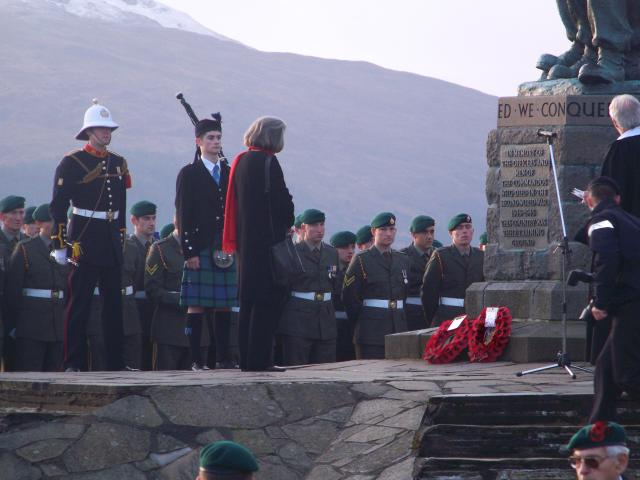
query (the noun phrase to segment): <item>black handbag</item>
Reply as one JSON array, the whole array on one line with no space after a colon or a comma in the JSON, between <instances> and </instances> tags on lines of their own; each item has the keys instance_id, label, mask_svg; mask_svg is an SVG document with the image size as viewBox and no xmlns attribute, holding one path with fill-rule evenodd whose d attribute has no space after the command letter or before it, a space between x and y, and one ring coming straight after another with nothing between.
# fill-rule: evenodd
<instances>
[{"instance_id":1,"label":"black handbag","mask_svg":"<svg viewBox=\"0 0 640 480\"><path fill-rule=\"evenodd\" d=\"M277 285L286 286L290 283L291 278L305 272L301 259L295 246L291 235L287 234L285 239L275 244L270 247L270 262L273 280ZM272 238L275 242L275 230L273 224L273 216L270 192L270 168L272 156L268 156L265 162L265 192L269 213L269 221Z\"/></svg>"}]
</instances>

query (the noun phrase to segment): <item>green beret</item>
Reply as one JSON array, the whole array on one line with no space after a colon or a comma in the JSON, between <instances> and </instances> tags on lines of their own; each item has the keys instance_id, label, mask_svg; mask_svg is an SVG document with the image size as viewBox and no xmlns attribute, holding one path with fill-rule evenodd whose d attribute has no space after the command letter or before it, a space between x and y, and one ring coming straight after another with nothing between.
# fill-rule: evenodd
<instances>
[{"instance_id":1,"label":"green beret","mask_svg":"<svg viewBox=\"0 0 640 480\"><path fill-rule=\"evenodd\" d=\"M480 245L486 245L488 242L488 237L486 232L484 232L480 235L479 239Z\"/></svg>"},{"instance_id":2,"label":"green beret","mask_svg":"<svg viewBox=\"0 0 640 480\"><path fill-rule=\"evenodd\" d=\"M173 222L162 227L160 231L160 238L164 238L172 234L175 229L175 224L174 226Z\"/></svg>"},{"instance_id":3,"label":"green beret","mask_svg":"<svg viewBox=\"0 0 640 480\"><path fill-rule=\"evenodd\" d=\"M306 224L310 225L326 221L325 220L325 215L322 211L315 209L308 209L300 214L300 219L302 224Z\"/></svg>"},{"instance_id":4,"label":"green beret","mask_svg":"<svg viewBox=\"0 0 640 480\"><path fill-rule=\"evenodd\" d=\"M200 468L207 472L219 474L244 473L249 473L258 471L258 465L254 455L248 449L241 445L231 441L218 441L205 446L200 452Z\"/></svg>"},{"instance_id":5,"label":"green beret","mask_svg":"<svg viewBox=\"0 0 640 480\"><path fill-rule=\"evenodd\" d=\"M363 244L367 243L372 240L373 236L371 231L371 227L370 225L366 225L357 230L356 235L356 243L359 244Z\"/></svg>"},{"instance_id":6,"label":"green beret","mask_svg":"<svg viewBox=\"0 0 640 480\"><path fill-rule=\"evenodd\" d=\"M410 227L410 233L418 233L426 231L430 227L435 226L435 221L432 217L424 215L419 215L412 220Z\"/></svg>"},{"instance_id":7,"label":"green beret","mask_svg":"<svg viewBox=\"0 0 640 480\"><path fill-rule=\"evenodd\" d=\"M435 248L439 248L443 247L443 246L442 242L439 241L434 239L432 245Z\"/></svg>"},{"instance_id":8,"label":"green beret","mask_svg":"<svg viewBox=\"0 0 640 480\"><path fill-rule=\"evenodd\" d=\"M337 248L346 247L351 244L355 244L357 239L356 234L349 231L341 231L334 234L330 239L330 243L333 247Z\"/></svg>"},{"instance_id":9,"label":"green beret","mask_svg":"<svg viewBox=\"0 0 640 480\"><path fill-rule=\"evenodd\" d=\"M130 210L130 214L136 217L140 217L150 215L156 215L156 211L157 207L154 203L144 200L136 203L132 206Z\"/></svg>"},{"instance_id":10,"label":"green beret","mask_svg":"<svg viewBox=\"0 0 640 480\"><path fill-rule=\"evenodd\" d=\"M371 228L377 228L391 226L396 226L396 218L394 214L389 212L382 212L375 216L371 223Z\"/></svg>"},{"instance_id":11,"label":"green beret","mask_svg":"<svg viewBox=\"0 0 640 480\"><path fill-rule=\"evenodd\" d=\"M600 421L593 424L587 425L581 428L571 439L565 448L570 451L576 449L580 450L593 448L619 445L626 446L626 433L623 427L617 423L613 422L608 422Z\"/></svg>"},{"instance_id":12,"label":"green beret","mask_svg":"<svg viewBox=\"0 0 640 480\"><path fill-rule=\"evenodd\" d=\"M295 218L294 227L297 229L301 228L302 222L302 214L298 214Z\"/></svg>"},{"instance_id":13,"label":"green beret","mask_svg":"<svg viewBox=\"0 0 640 480\"><path fill-rule=\"evenodd\" d=\"M32 206L25 208L24 224L29 225L34 223L35 221L33 218L33 214L37 207L33 206Z\"/></svg>"},{"instance_id":14,"label":"green beret","mask_svg":"<svg viewBox=\"0 0 640 480\"><path fill-rule=\"evenodd\" d=\"M33 217L34 221L45 222L51 221L52 219L50 212L50 208L49 203L45 203L36 208L33 213Z\"/></svg>"},{"instance_id":15,"label":"green beret","mask_svg":"<svg viewBox=\"0 0 640 480\"><path fill-rule=\"evenodd\" d=\"M20 196L10 195L0 200L0 213L7 213L13 210L25 207L25 198Z\"/></svg>"},{"instance_id":16,"label":"green beret","mask_svg":"<svg viewBox=\"0 0 640 480\"><path fill-rule=\"evenodd\" d=\"M471 218L468 214L464 213L460 213L451 218L448 224L448 230L451 231L453 230L462 223L472 223L472 219Z\"/></svg>"}]
</instances>

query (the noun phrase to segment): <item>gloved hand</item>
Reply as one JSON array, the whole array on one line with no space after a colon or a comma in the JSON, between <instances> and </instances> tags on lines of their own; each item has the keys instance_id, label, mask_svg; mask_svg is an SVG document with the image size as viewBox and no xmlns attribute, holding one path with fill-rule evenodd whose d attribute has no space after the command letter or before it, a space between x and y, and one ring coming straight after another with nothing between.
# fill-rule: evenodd
<instances>
[{"instance_id":1,"label":"gloved hand","mask_svg":"<svg viewBox=\"0 0 640 480\"><path fill-rule=\"evenodd\" d=\"M61 265L66 265L67 261L67 250L65 249L55 249L51 254L57 263Z\"/></svg>"}]
</instances>

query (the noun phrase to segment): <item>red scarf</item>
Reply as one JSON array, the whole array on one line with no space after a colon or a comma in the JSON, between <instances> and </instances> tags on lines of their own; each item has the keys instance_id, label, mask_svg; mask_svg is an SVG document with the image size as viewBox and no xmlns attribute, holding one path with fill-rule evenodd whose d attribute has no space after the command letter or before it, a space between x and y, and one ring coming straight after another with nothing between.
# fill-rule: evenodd
<instances>
[{"instance_id":1,"label":"red scarf","mask_svg":"<svg viewBox=\"0 0 640 480\"><path fill-rule=\"evenodd\" d=\"M237 248L236 226L237 212L237 199L235 191L234 175L237 164L244 154L250 151L264 151L273 156L272 152L256 147L250 147L248 151L241 152L234 159L231 167L226 198L225 215L223 231L222 250L227 253L234 253Z\"/></svg>"}]
</instances>

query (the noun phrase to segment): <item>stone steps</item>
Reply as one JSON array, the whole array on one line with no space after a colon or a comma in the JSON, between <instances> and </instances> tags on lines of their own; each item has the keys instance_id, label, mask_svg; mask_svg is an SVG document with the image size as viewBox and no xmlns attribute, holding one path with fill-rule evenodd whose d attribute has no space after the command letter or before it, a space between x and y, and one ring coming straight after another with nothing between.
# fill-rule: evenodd
<instances>
[{"instance_id":1,"label":"stone steps","mask_svg":"<svg viewBox=\"0 0 640 480\"><path fill-rule=\"evenodd\" d=\"M523 393L516 394L443 395L432 397L429 402L418 435L418 458L413 477L418 480L512 480L536 479L551 480L572 478L573 473L566 459L568 455L561 450L578 428L586 422L592 401L592 395L582 394ZM623 401L619 410L622 423L626 425L629 436L633 470L640 466L640 403L633 401Z\"/></svg>"}]
</instances>

